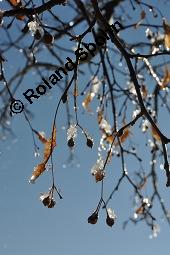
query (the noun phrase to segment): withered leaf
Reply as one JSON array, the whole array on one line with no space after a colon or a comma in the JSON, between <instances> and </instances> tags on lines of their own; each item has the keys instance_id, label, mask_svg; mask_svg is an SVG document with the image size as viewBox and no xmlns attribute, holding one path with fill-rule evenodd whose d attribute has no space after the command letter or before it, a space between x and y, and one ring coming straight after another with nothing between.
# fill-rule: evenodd
<instances>
[{"instance_id":1,"label":"withered leaf","mask_svg":"<svg viewBox=\"0 0 170 255\"><path fill-rule=\"evenodd\" d=\"M141 206L140 207L136 209L136 214L143 214L145 209L143 205Z\"/></svg>"},{"instance_id":2,"label":"withered leaf","mask_svg":"<svg viewBox=\"0 0 170 255\"><path fill-rule=\"evenodd\" d=\"M99 112L98 110L97 118L99 126L101 122L103 117L103 111L101 109Z\"/></svg>"},{"instance_id":3,"label":"withered leaf","mask_svg":"<svg viewBox=\"0 0 170 255\"><path fill-rule=\"evenodd\" d=\"M93 99L97 94L100 89L101 85L101 81L96 77L93 77L92 82L91 80L91 85L90 90L87 94L82 104L84 108L90 112L92 112L92 111L89 107L89 105Z\"/></svg>"},{"instance_id":4,"label":"withered leaf","mask_svg":"<svg viewBox=\"0 0 170 255\"><path fill-rule=\"evenodd\" d=\"M25 18L25 16L23 15L18 15L15 17L19 20L23 21Z\"/></svg>"},{"instance_id":5,"label":"withered leaf","mask_svg":"<svg viewBox=\"0 0 170 255\"><path fill-rule=\"evenodd\" d=\"M89 106L89 105L91 102L93 98L91 95L91 93L88 93L84 99L82 103L82 105L87 111L92 112L92 111Z\"/></svg>"},{"instance_id":6,"label":"withered leaf","mask_svg":"<svg viewBox=\"0 0 170 255\"><path fill-rule=\"evenodd\" d=\"M47 162L50 157L53 150L56 145L56 128L55 125L52 133L52 137L51 137L47 139L38 132L34 130L34 131L38 136L38 137L40 140L44 145L44 156L42 162L37 165L34 169L31 177L29 181L32 183L45 171L45 166Z\"/></svg>"},{"instance_id":7,"label":"withered leaf","mask_svg":"<svg viewBox=\"0 0 170 255\"><path fill-rule=\"evenodd\" d=\"M161 139L155 128L152 126L151 127L152 135L155 139L156 141L160 141Z\"/></svg>"},{"instance_id":8,"label":"withered leaf","mask_svg":"<svg viewBox=\"0 0 170 255\"><path fill-rule=\"evenodd\" d=\"M31 177L29 181L30 183L34 183L34 182L45 170L45 162L41 162L43 163L38 164L34 169Z\"/></svg>"},{"instance_id":9,"label":"withered leaf","mask_svg":"<svg viewBox=\"0 0 170 255\"><path fill-rule=\"evenodd\" d=\"M8 0L8 3L12 6L17 9L18 8L24 7L22 5L22 1L20 0ZM16 15L16 18L19 20L23 21L25 18L25 16L21 14L17 14L19 15Z\"/></svg>"},{"instance_id":10,"label":"withered leaf","mask_svg":"<svg viewBox=\"0 0 170 255\"><path fill-rule=\"evenodd\" d=\"M115 139L115 135L114 130L115 129L111 128L110 124L104 119L103 112L101 109L100 111L98 111L97 119L98 123L100 129L104 135L104 139L107 143L112 144L113 140Z\"/></svg>"},{"instance_id":11,"label":"withered leaf","mask_svg":"<svg viewBox=\"0 0 170 255\"><path fill-rule=\"evenodd\" d=\"M56 127L54 127L52 135L52 137L47 140L44 144L44 161L47 163L48 160L53 150L53 149L56 145Z\"/></svg>"},{"instance_id":12,"label":"withered leaf","mask_svg":"<svg viewBox=\"0 0 170 255\"><path fill-rule=\"evenodd\" d=\"M165 20L163 20L164 35L164 43L166 48L170 49L170 27L169 23Z\"/></svg>"},{"instance_id":13,"label":"withered leaf","mask_svg":"<svg viewBox=\"0 0 170 255\"><path fill-rule=\"evenodd\" d=\"M125 142L125 141L130 134L130 132L129 128L126 128L123 134L120 138L121 143Z\"/></svg>"},{"instance_id":14,"label":"withered leaf","mask_svg":"<svg viewBox=\"0 0 170 255\"><path fill-rule=\"evenodd\" d=\"M115 136L113 135L109 135L107 136L106 137L106 141L110 144L112 144L114 139L115 139Z\"/></svg>"},{"instance_id":15,"label":"withered leaf","mask_svg":"<svg viewBox=\"0 0 170 255\"><path fill-rule=\"evenodd\" d=\"M74 97L77 97L79 94L78 87L76 85L74 88L74 92L73 93Z\"/></svg>"},{"instance_id":16,"label":"withered leaf","mask_svg":"<svg viewBox=\"0 0 170 255\"><path fill-rule=\"evenodd\" d=\"M33 129L33 132L37 135L39 139L42 143L46 143L47 141L47 140L44 135L43 135L39 132Z\"/></svg>"},{"instance_id":17,"label":"withered leaf","mask_svg":"<svg viewBox=\"0 0 170 255\"><path fill-rule=\"evenodd\" d=\"M162 82L162 86L161 84L160 88L164 88L167 87L167 86L170 82L170 71L166 65L164 72L164 76Z\"/></svg>"},{"instance_id":18,"label":"withered leaf","mask_svg":"<svg viewBox=\"0 0 170 255\"><path fill-rule=\"evenodd\" d=\"M145 11L143 10L142 10L140 15L141 17L141 19L145 19L146 15Z\"/></svg>"},{"instance_id":19,"label":"withered leaf","mask_svg":"<svg viewBox=\"0 0 170 255\"><path fill-rule=\"evenodd\" d=\"M146 175L143 179L143 181L136 187L141 190L142 189L144 188L147 182L147 178Z\"/></svg>"},{"instance_id":20,"label":"withered leaf","mask_svg":"<svg viewBox=\"0 0 170 255\"><path fill-rule=\"evenodd\" d=\"M129 136L130 134L131 133L129 128L127 127L123 132L123 134L119 137L121 138L119 138L121 143L124 143ZM117 146L119 143L118 142L114 145Z\"/></svg>"},{"instance_id":21,"label":"withered leaf","mask_svg":"<svg viewBox=\"0 0 170 255\"><path fill-rule=\"evenodd\" d=\"M17 6L21 5L21 0L8 0L8 1L11 5L16 7Z\"/></svg>"},{"instance_id":22,"label":"withered leaf","mask_svg":"<svg viewBox=\"0 0 170 255\"><path fill-rule=\"evenodd\" d=\"M142 10L140 15L140 19L135 25L136 30L137 29L145 18L146 16L146 14L144 10Z\"/></svg>"},{"instance_id":23,"label":"withered leaf","mask_svg":"<svg viewBox=\"0 0 170 255\"><path fill-rule=\"evenodd\" d=\"M146 86L143 84L142 83L141 90L142 94L144 98L146 98L148 93L147 90Z\"/></svg>"}]
</instances>

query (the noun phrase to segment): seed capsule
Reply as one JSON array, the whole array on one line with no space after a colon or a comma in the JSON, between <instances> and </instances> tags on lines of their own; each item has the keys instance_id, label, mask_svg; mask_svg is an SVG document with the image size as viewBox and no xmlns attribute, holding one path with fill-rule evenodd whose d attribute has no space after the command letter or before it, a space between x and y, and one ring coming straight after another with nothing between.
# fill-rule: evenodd
<instances>
[{"instance_id":1,"label":"seed capsule","mask_svg":"<svg viewBox=\"0 0 170 255\"><path fill-rule=\"evenodd\" d=\"M107 215L106 222L108 226L112 227L113 226L115 222L114 218L109 217L109 215Z\"/></svg>"},{"instance_id":2,"label":"seed capsule","mask_svg":"<svg viewBox=\"0 0 170 255\"><path fill-rule=\"evenodd\" d=\"M95 211L88 219L88 223L92 224L96 224L98 220L98 213Z\"/></svg>"},{"instance_id":3,"label":"seed capsule","mask_svg":"<svg viewBox=\"0 0 170 255\"><path fill-rule=\"evenodd\" d=\"M87 142L86 143L88 147L92 148L93 146L93 140L91 138L87 138Z\"/></svg>"},{"instance_id":4,"label":"seed capsule","mask_svg":"<svg viewBox=\"0 0 170 255\"><path fill-rule=\"evenodd\" d=\"M46 32L45 31L43 38L43 42L46 44L52 44L54 42L54 38L50 33Z\"/></svg>"},{"instance_id":5,"label":"seed capsule","mask_svg":"<svg viewBox=\"0 0 170 255\"><path fill-rule=\"evenodd\" d=\"M72 137L68 140L67 145L70 147L74 147L75 143L74 144L74 139Z\"/></svg>"},{"instance_id":6,"label":"seed capsule","mask_svg":"<svg viewBox=\"0 0 170 255\"><path fill-rule=\"evenodd\" d=\"M40 32L39 31L38 29L34 35L34 37L36 40L40 40L41 38L42 37Z\"/></svg>"},{"instance_id":7,"label":"seed capsule","mask_svg":"<svg viewBox=\"0 0 170 255\"><path fill-rule=\"evenodd\" d=\"M53 208L54 207L56 203L54 199L52 198L50 201L49 205L48 203L48 208Z\"/></svg>"}]
</instances>

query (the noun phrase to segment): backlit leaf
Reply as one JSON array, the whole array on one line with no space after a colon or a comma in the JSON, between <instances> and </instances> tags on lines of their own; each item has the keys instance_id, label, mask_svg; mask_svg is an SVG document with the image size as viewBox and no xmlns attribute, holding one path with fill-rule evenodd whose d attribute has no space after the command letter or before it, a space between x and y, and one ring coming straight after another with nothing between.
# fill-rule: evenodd
<instances>
[{"instance_id":1,"label":"backlit leaf","mask_svg":"<svg viewBox=\"0 0 170 255\"><path fill-rule=\"evenodd\" d=\"M30 183L34 183L34 182L45 170L45 162L38 164L34 169L31 177L29 181Z\"/></svg>"},{"instance_id":2,"label":"backlit leaf","mask_svg":"<svg viewBox=\"0 0 170 255\"><path fill-rule=\"evenodd\" d=\"M154 137L156 141L160 141L161 139L156 130L153 126L151 126L152 136Z\"/></svg>"},{"instance_id":3,"label":"backlit leaf","mask_svg":"<svg viewBox=\"0 0 170 255\"><path fill-rule=\"evenodd\" d=\"M144 209L145 209L143 205L141 206L140 207L136 209L136 214L143 214L144 213Z\"/></svg>"},{"instance_id":4,"label":"backlit leaf","mask_svg":"<svg viewBox=\"0 0 170 255\"><path fill-rule=\"evenodd\" d=\"M135 28L138 28L144 19L145 19L146 15L145 11L142 10L140 16L140 20L135 24Z\"/></svg>"},{"instance_id":5,"label":"backlit leaf","mask_svg":"<svg viewBox=\"0 0 170 255\"><path fill-rule=\"evenodd\" d=\"M136 187L139 189L143 189L145 186L147 182L147 177L144 177L142 182Z\"/></svg>"},{"instance_id":6,"label":"backlit leaf","mask_svg":"<svg viewBox=\"0 0 170 255\"><path fill-rule=\"evenodd\" d=\"M83 106L87 111L92 112L92 111L89 107L89 105L91 102L93 98L92 99L91 93L88 93L84 99L82 103Z\"/></svg>"},{"instance_id":7,"label":"backlit leaf","mask_svg":"<svg viewBox=\"0 0 170 255\"><path fill-rule=\"evenodd\" d=\"M94 78L93 79L91 83L90 91L87 94L82 104L84 108L90 112L92 112L92 111L89 107L89 105L95 96L98 92L101 86L101 84L100 79L99 81L97 77L96 77Z\"/></svg>"},{"instance_id":8,"label":"backlit leaf","mask_svg":"<svg viewBox=\"0 0 170 255\"><path fill-rule=\"evenodd\" d=\"M53 130L52 137L48 139L47 139L40 133L34 130L34 131L38 136L38 137L42 143L43 141L44 147L44 156L42 162L37 165L34 169L31 177L29 181L31 183L32 183L44 172L46 168L45 166L49 159L53 150L56 145L56 128L55 126Z\"/></svg>"},{"instance_id":9,"label":"backlit leaf","mask_svg":"<svg viewBox=\"0 0 170 255\"><path fill-rule=\"evenodd\" d=\"M164 43L166 48L170 49L170 26L166 20L163 20L164 34Z\"/></svg>"},{"instance_id":10,"label":"backlit leaf","mask_svg":"<svg viewBox=\"0 0 170 255\"><path fill-rule=\"evenodd\" d=\"M166 65L164 72L164 76L162 81L162 85L159 87L163 89L163 88L167 87L167 86L170 82L170 72L168 68L167 67Z\"/></svg>"},{"instance_id":11,"label":"backlit leaf","mask_svg":"<svg viewBox=\"0 0 170 255\"><path fill-rule=\"evenodd\" d=\"M123 132L123 134L119 137L121 138L119 138L121 143L124 143L131 133L129 128L127 127ZM116 147L119 143L118 142L115 144Z\"/></svg>"},{"instance_id":12,"label":"backlit leaf","mask_svg":"<svg viewBox=\"0 0 170 255\"><path fill-rule=\"evenodd\" d=\"M142 95L145 99L146 98L148 93L147 90L146 86L143 84L142 83L141 89Z\"/></svg>"},{"instance_id":13,"label":"backlit leaf","mask_svg":"<svg viewBox=\"0 0 170 255\"><path fill-rule=\"evenodd\" d=\"M17 5L21 4L21 0L8 0L9 3L13 6L19 6Z\"/></svg>"},{"instance_id":14,"label":"backlit leaf","mask_svg":"<svg viewBox=\"0 0 170 255\"><path fill-rule=\"evenodd\" d=\"M25 16L23 15L18 15L15 17L19 20L23 21L25 18Z\"/></svg>"},{"instance_id":15,"label":"backlit leaf","mask_svg":"<svg viewBox=\"0 0 170 255\"><path fill-rule=\"evenodd\" d=\"M38 132L35 130L33 130L36 135L38 136L39 140L43 143L47 142L47 140L44 135L44 134L41 133L43 132Z\"/></svg>"}]
</instances>

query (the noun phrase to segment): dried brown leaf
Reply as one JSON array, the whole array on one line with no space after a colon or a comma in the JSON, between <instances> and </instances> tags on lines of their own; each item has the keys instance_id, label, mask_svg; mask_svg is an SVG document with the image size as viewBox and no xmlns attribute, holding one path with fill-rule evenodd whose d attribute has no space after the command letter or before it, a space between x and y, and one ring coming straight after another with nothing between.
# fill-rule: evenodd
<instances>
[{"instance_id":1,"label":"dried brown leaf","mask_svg":"<svg viewBox=\"0 0 170 255\"><path fill-rule=\"evenodd\" d=\"M54 127L53 133L51 138L50 138L45 142L44 149L44 161L48 161L49 158L53 150L53 149L56 145L56 127Z\"/></svg>"},{"instance_id":2,"label":"dried brown leaf","mask_svg":"<svg viewBox=\"0 0 170 255\"><path fill-rule=\"evenodd\" d=\"M112 144L114 139L115 139L115 136L113 135L109 135L107 136L106 137L106 141L111 144Z\"/></svg>"},{"instance_id":3,"label":"dried brown leaf","mask_svg":"<svg viewBox=\"0 0 170 255\"><path fill-rule=\"evenodd\" d=\"M41 163L38 164L34 169L32 175L30 179L30 182L34 182L45 170L45 166L47 162L50 157L53 150L56 145L56 128L55 126L53 130L52 137L48 139L47 139L39 133L38 132L34 130L34 131L38 136L40 140L44 143L44 157Z\"/></svg>"},{"instance_id":4,"label":"dried brown leaf","mask_svg":"<svg viewBox=\"0 0 170 255\"><path fill-rule=\"evenodd\" d=\"M142 183L139 184L137 188L141 190L142 189L144 188L147 182L147 177L144 177Z\"/></svg>"},{"instance_id":5,"label":"dried brown leaf","mask_svg":"<svg viewBox=\"0 0 170 255\"><path fill-rule=\"evenodd\" d=\"M141 206L138 208L137 208L135 212L137 213L135 214L143 214L144 213L144 209L145 209L143 205Z\"/></svg>"},{"instance_id":6,"label":"dried brown leaf","mask_svg":"<svg viewBox=\"0 0 170 255\"><path fill-rule=\"evenodd\" d=\"M146 98L148 93L147 90L146 86L143 84L142 83L141 90L142 94L144 98Z\"/></svg>"},{"instance_id":7,"label":"dried brown leaf","mask_svg":"<svg viewBox=\"0 0 170 255\"><path fill-rule=\"evenodd\" d=\"M46 143L47 141L48 140L44 137L46 136L44 136L39 132L33 129L34 133L38 136L39 140L43 143Z\"/></svg>"},{"instance_id":8,"label":"dried brown leaf","mask_svg":"<svg viewBox=\"0 0 170 255\"><path fill-rule=\"evenodd\" d=\"M123 134L119 137L121 138L119 138L121 143L124 143L129 136L130 134L131 133L129 128L126 128L123 132ZM115 144L116 147L119 143L118 142Z\"/></svg>"},{"instance_id":9,"label":"dried brown leaf","mask_svg":"<svg viewBox=\"0 0 170 255\"><path fill-rule=\"evenodd\" d=\"M159 87L162 88L162 89L166 87L167 87L167 86L170 82L170 71L167 67L166 65L164 72L164 76L162 81L162 85Z\"/></svg>"},{"instance_id":10,"label":"dried brown leaf","mask_svg":"<svg viewBox=\"0 0 170 255\"><path fill-rule=\"evenodd\" d=\"M142 10L140 15L141 17L141 19L145 19L146 15L145 11L143 10Z\"/></svg>"},{"instance_id":11,"label":"dried brown leaf","mask_svg":"<svg viewBox=\"0 0 170 255\"><path fill-rule=\"evenodd\" d=\"M73 96L75 97L79 96L78 87L76 86L75 85L74 90Z\"/></svg>"},{"instance_id":12,"label":"dried brown leaf","mask_svg":"<svg viewBox=\"0 0 170 255\"><path fill-rule=\"evenodd\" d=\"M103 118L103 111L101 110L99 111L98 112L97 118L98 122L98 123L100 127L100 124Z\"/></svg>"},{"instance_id":13,"label":"dried brown leaf","mask_svg":"<svg viewBox=\"0 0 170 255\"><path fill-rule=\"evenodd\" d=\"M145 10L144 12L142 9L140 16L140 20L136 23L134 27L137 29L145 18L146 16Z\"/></svg>"},{"instance_id":14,"label":"dried brown leaf","mask_svg":"<svg viewBox=\"0 0 170 255\"><path fill-rule=\"evenodd\" d=\"M45 170L45 162L41 162L43 163L38 164L34 169L31 177L29 181L32 183L34 183L34 182Z\"/></svg>"},{"instance_id":15,"label":"dried brown leaf","mask_svg":"<svg viewBox=\"0 0 170 255\"><path fill-rule=\"evenodd\" d=\"M21 4L21 0L8 0L8 1L11 5L16 7L17 6Z\"/></svg>"},{"instance_id":16,"label":"dried brown leaf","mask_svg":"<svg viewBox=\"0 0 170 255\"><path fill-rule=\"evenodd\" d=\"M120 138L120 142L122 143L125 142L125 141L128 137L130 135L130 131L129 128L126 128L123 134Z\"/></svg>"},{"instance_id":17,"label":"dried brown leaf","mask_svg":"<svg viewBox=\"0 0 170 255\"><path fill-rule=\"evenodd\" d=\"M83 107L90 112L92 111L89 107L89 105L91 102L93 98L91 94L92 93L87 93L87 94L82 103Z\"/></svg>"},{"instance_id":18,"label":"dried brown leaf","mask_svg":"<svg viewBox=\"0 0 170 255\"><path fill-rule=\"evenodd\" d=\"M165 20L163 20L164 34L164 43L166 48L170 49L170 27L169 23Z\"/></svg>"},{"instance_id":19,"label":"dried brown leaf","mask_svg":"<svg viewBox=\"0 0 170 255\"><path fill-rule=\"evenodd\" d=\"M152 135L155 139L156 141L160 141L161 139L155 128L152 126L151 127Z\"/></svg>"},{"instance_id":20,"label":"dried brown leaf","mask_svg":"<svg viewBox=\"0 0 170 255\"><path fill-rule=\"evenodd\" d=\"M23 21L26 17L27 16L22 15L18 15L15 17L19 20Z\"/></svg>"}]
</instances>

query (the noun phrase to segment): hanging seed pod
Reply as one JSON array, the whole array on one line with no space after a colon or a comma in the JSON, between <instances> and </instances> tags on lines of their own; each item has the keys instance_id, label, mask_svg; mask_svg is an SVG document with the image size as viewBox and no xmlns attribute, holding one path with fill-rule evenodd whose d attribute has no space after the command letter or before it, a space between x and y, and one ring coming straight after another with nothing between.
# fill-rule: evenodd
<instances>
[{"instance_id":1,"label":"hanging seed pod","mask_svg":"<svg viewBox=\"0 0 170 255\"><path fill-rule=\"evenodd\" d=\"M67 145L70 147L74 147L75 144L74 141L73 137L72 137L68 140Z\"/></svg>"},{"instance_id":2,"label":"hanging seed pod","mask_svg":"<svg viewBox=\"0 0 170 255\"><path fill-rule=\"evenodd\" d=\"M50 194L49 193L45 193L40 196L40 200L41 200L44 206L48 206L50 203Z\"/></svg>"},{"instance_id":3,"label":"hanging seed pod","mask_svg":"<svg viewBox=\"0 0 170 255\"><path fill-rule=\"evenodd\" d=\"M54 42L54 38L50 33L46 32L44 32L43 38L43 42L46 44L52 44Z\"/></svg>"},{"instance_id":4,"label":"hanging seed pod","mask_svg":"<svg viewBox=\"0 0 170 255\"><path fill-rule=\"evenodd\" d=\"M111 208L108 208L107 211L106 224L111 227L114 225L115 221L115 220L117 217L114 212Z\"/></svg>"},{"instance_id":5,"label":"hanging seed pod","mask_svg":"<svg viewBox=\"0 0 170 255\"><path fill-rule=\"evenodd\" d=\"M37 30L34 35L35 40L40 40L42 36L41 35L40 31L38 30Z\"/></svg>"},{"instance_id":6,"label":"hanging seed pod","mask_svg":"<svg viewBox=\"0 0 170 255\"><path fill-rule=\"evenodd\" d=\"M106 224L111 227L114 225L115 221L115 219L110 217L107 213Z\"/></svg>"},{"instance_id":7,"label":"hanging seed pod","mask_svg":"<svg viewBox=\"0 0 170 255\"><path fill-rule=\"evenodd\" d=\"M52 198L50 201L49 205L48 203L48 208L53 208L54 207L56 203L54 199Z\"/></svg>"},{"instance_id":8,"label":"hanging seed pod","mask_svg":"<svg viewBox=\"0 0 170 255\"><path fill-rule=\"evenodd\" d=\"M98 214L95 210L95 213L94 211L90 217L89 215L88 222L88 223L92 224L96 224L98 220Z\"/></svg>"},{"instance_id":9,"label":"hanging seed pod","mask_svg":"<svg viewBox=\"0 0 170 255\"><path fill-rule=\"evenodd\" d=\"M71 124L68 129L67 132L67 144L69 147L73 147L75 144L75 139L77 136L77 125L75 124Z\"/></svg>"},{"instance_id":10,"label":"hanging seed pod","mask_svg":"<svg viewBox=\"0 0 170 255\"><path fill-rule=\"evenodd\" d=\"M88 147L92 148L93 146L93 139L88 137L86 143Z\"/></svg>"}]
</instances>

